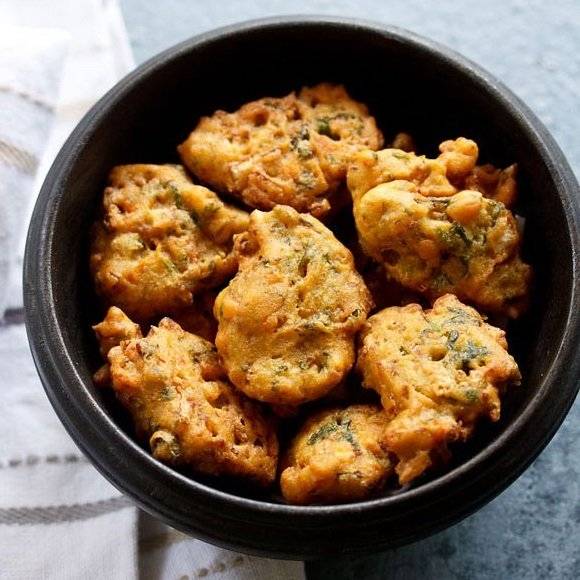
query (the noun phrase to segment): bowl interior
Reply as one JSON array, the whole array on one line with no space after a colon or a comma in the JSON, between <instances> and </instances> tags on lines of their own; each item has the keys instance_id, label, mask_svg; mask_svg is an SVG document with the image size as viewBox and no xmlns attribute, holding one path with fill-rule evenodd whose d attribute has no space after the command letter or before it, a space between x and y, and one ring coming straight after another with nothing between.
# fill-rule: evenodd
<instances>
[{"instance_id":1,"label":"bowl interior","mask_svg":"<svg viewBox=\"0 0 580 580\"><path fill-rule=\"evenodd\" d=\"M155 63L146 67L98 109L72 153L70 169L61 185L52 233L52 253L50 260L56 316L68 350L78 374L96 402L114 416L122 428L130 434L132 429L109 395L93 387L91 375L100 363L90 325L101 319L103 311L93 293L88 270L88 231L98 207L109 170L116 164L178 162L176 147L190 132L201 115L211 114L216 109L232 110L247 101L265 96L281 96L304 85L327 81L345 84L352 96L368 104L387 140L402 129L414 135L419 152L436 155L438 142L463 135L479 142L482 161L504 166L517 161L520 168L520 197L518 212L526 217L524 256L535 268L535 284L531 309L523 318L510 324L508 334L511 350L521 367L524 378L522 385L507 397L499 424L482 424L477 436L454 456L457 463L475 455L501 433L521 413L536 394L560 344L565 325L573 281L571 272L572 248L566 230L564 208L555 191L548 164L515 109L502 100L473 73L425 47L405 42L395 35L389 38L364 28L311 23L298 27L289 23L204 41L193 50L185 47L162 65ZM228 487L229 492L245 495L250 491ZM262 498L276 503L275 496Z\"/></svg>"}]
</instances>

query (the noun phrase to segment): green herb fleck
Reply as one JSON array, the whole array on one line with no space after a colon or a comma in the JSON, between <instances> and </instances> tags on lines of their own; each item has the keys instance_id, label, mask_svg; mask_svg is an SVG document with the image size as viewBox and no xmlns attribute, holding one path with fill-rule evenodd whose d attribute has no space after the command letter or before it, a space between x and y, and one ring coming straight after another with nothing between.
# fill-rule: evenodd
<instances>
[{"instance_id":1,"label":"green herb fleck","mask_svg":"<svg viewBox=\"0 0 580 580\"><path fill-rule=\"evenodd\" d=\"M455 330L452 330L447 333L448 340L447 341L447 347L451 349L453 349L455 344L459 337L459 333Z\"/></svg>"},{"instance_id":2,"label":"green herb fleck","mask_svg":"<svg viewBox=\"0 0 580 580\"><path fill-rule=\"evenodd\" d=\"M473 323L474 321L473 317L468 314L463 308L452 307L448 310L455 314L445 321L445 324L464 324Z\"/></svg>"},{"instance_id":3,"label":"green herb fleck","mask_svg":"<svg viewBox=\"0 0 580 580\"><path fill-rule=\"evenodd\" d=\"M349 420L340 425L342 429L341 428L341 433L345 440L346 440L354 447L355 451L360 452L360 447L351 429L351 421Z\"/></svg>"},{"instance_id":4,"label":"green herb fleck","mask_svg":"<svg viewBox=\"0 0 580 580\"><path fill-rule=\"evenodd\" d=\"M331 270L336 273L339 271L337 267L334 263L329 253L325 252L322 256L322 259L329 265Z\"/></svg>"},{"instance_id":5,"label":"green herb fleck","mask_svg":"<svg viewBox=\"0 0 580 580\"><path fill-rule=\"evenodd\" d=\"M287 372L289 367L286 363L278 362L275 365L274 369L274 373L278 376L283 375Z\"/></svg>"},{"instance_id":6,"label":"green herb fleck","mask_svg":"<svg viewBox=\"0 0 580 580\"><path fill-rule=\"evenodd\" d=\"M309 189L314 187L315 183L315 176L311 171L307 170L303 170L300 174L296 182L301 186Z\"/></svg>"},{"instance_id":7,"label":"green herb fleck","mask_svg":"<svg viewBox=\"0 0 580 580\"><path fill-rule=\"evenodd\" d=\"M296 149L298 156L302 159L308 159L312 157L313 153L311 148L309 144L300 142L297 146Z\"/></svg>"},{"instance_id":8,"label":"green herb fleck","mask_svg":"<svg viewBox=\"0 0 580 580\"><path fill-rule=\"evenodd\" d=\"M500 202L497 202L489 200L489 207L488 211L494 225L501 212L504 207L504 204Z\"/></svg>"},{"instance_id":9,"label":"green herb fleck","mask_svg":"<svg viewBox=\"0 0 580 580\"><path fill-rule=\"evenodd\" d=\"M360 451L360 446L351 429L351 420L343 421L340 419L337 421L333 421L323 425L308 438L307 443L309 446L327 438L333 433L337 433L351 445L358 454Z\"/></svg>"},{"instance_id":10,"label":"green herb fleck","mask_svg":"<svg viewBox=\"0 0 580 580\"><path fill-rule=\"evenodd\" d=\"M300 158L305 159L311 158L313 155L312 149L310 144L308 141L310 137L309 131L307 126L303 125L300 130L299 134L292 137L290 142L291 146L297 153Z\"/></svg>"},{"instance_id":11,"label":"green herb fleck","mask_svg":"<svg viewBox=\"0 0 580 580\"><path fill-rule=\"evenodd\" d=\"M331 422L323 425L308 438L307 443L308 445L312 445L326 438L331 434L339 430L339 425L335 422Z\"/></svg>"},{"instance_id":12,"label":"green herb fleck","mask_svg":"<svg viewBox=\"0 0 580 580\"><path fill-rule=\"evenodd\" d=\"M162 258L163 263L168 271L171 273L177 272L178 270L176 266L173 261L166 257Z\"/></svg>"},{"instance_id":13,"label":"green herb fleck","mask_svg":"<svg viewBox=\"0 0 580 580\"><path fill-rule=\"evenodd\" d=\"M165 386L161 389L160 398L164 401L169 401L173 399L174 397L174 391L171 387Z\"/></svg>"},{"instance_id":14,"label":"green herb fleck","mask_svg":"<svg viewBox=\"0 0 580 580\"><path fill-rule=\"evenodd\" d=\"M333 118L338 119L351 119L358 118L360 121L360 117L359 116L351 112L342 111L337 113L333 116Z\"/></svg>"},{"instance_id":15,"label":"green herb fleck","mask_svg":"<svg viewBox=\"0 0 580 580\"><path fill-rule=\"evenodd\" d=\"M459 254L471 247L472 241L468 236L464 228L459 224L455 223L449 228L440 228L437 233L440 240L447 248L455 253Z\"/></svg>"},{"instance_id":16,"label":"green herb fleck","mask_svg":"<svg viewBox=\"0 0 580 580\"><path fill-rule=\"evenodd\" d=\"M468 402L472 404L476 403L478 402L480 397L479 392L477 389L470 388L465 391L465 396Z\"/></svg>"},{"instance_id":17,"label":"green herb fleck","mask_svg":"<svg viewBox=\"0 0 580 580\"><path fill-rule=\"evenodd\" d=\"M330 137L333 135L331 134L330 119L326 116L324 117L319 117L317 120L317 132L322 135L325 135Z\"/></svg>"},{"instance_id":18,"label":"green herb fleck","mask_svg":"<svg viewBox=\"0 0 580 580\"><path fill-rule=\"evenodd\" d=\"M183 205L181 196L178 187L171 182L166 182L162 185L172 194L175 205L178 209L183 209Z\"/></svg>"},{"instance_id":19,"label":"green herb fleck","mask_svg":"<svg viewBox=\"0 0 580 580\"><path fill-rule=\"evenodd\" d=\"M463 352L465 358L471 360L483 357L489 354L489 350L482 346L477 345L471 341L468 341L465 348Z\"/></svg>"}]
</instances>

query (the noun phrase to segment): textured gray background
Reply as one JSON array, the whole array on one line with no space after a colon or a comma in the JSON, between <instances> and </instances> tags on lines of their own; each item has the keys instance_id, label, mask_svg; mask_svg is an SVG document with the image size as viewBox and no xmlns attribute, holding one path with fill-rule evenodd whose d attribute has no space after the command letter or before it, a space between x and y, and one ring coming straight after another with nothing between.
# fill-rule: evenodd
<instances>
[{"instance_id":1,"label":"textured gray background","mask_svg":"<svg viewBox=\"0 0 580 580\"><path fill-rule=\"evenodd\" d=\"M353 16L401 26L446 44L482 65L509 86L535 111L556 137L576 172L580 176L580 0L495 0L491 1L413 0L307 0L251 0L192 1L188 0L120 0L136 59L140 62L167 47L190 36L219 26L257 17L302 13ZM452 578L486 579L491 578L580 578L580 405L578 401L558 434L535 463L503 494L477 513L449 530L410 546L369 557L336 559L307 564L309 579L411 579Z\"/></svg>"}]
</instances>

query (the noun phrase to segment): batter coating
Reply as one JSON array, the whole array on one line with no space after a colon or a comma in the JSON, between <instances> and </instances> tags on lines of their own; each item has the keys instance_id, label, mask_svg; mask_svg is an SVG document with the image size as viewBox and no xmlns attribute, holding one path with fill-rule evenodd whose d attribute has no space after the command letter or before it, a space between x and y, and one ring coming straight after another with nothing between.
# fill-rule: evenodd
<instances>
[{"instance_id":1,"label":"batter coating","mask_svg":"<svg viewBox=\"0 0 580 580\"><path fill-rule=\"evenodd\" d=\"M101 355L106 358L109 352L113 347L117 346L124 340L128 340L142 338L142 333L139 325L135 323L119 308L114 306L109 308L103 321L93 326L100 348Z\"/></svg>"},{"instance_id":2,"label":"batter coating","mask_svg":"<svg viewBox=\"0 0 580 580\"><path fill-rule=\"evenodd\" d=\"M519 257L521 237L514 217L503 203L472 190L457 191L446 176L472 175L474 158L452 152L442 154L449 169L445 169L442 162L395 150L385 150L378 153L368 151L357 155L349 171L348 181L354 200L354 215L361 245L366 253L384 266L386 272L405 287L425 294L432 299L450 292L485 309L517 317L526 307L532 270Z\"/></svg>"},{"instance_id":3,"label":"batter coating","mask_svg":"<svg viewBox=\"0 0 580 580\"><path fill-rule=\"evenodd\" d=\"M325 410L309 418L294 439L284 461L280 482L283 495L287 501L294 504L333 503L360 501L380 490L392 469L384 439L388 417L381 408L371 405L354 405L345 409Z\"/></svg>"},{"instance_id":4,"label":"batter coating","mask_svg":"<svg viewBox=\"0 0 580 580\"><path fill-rule=\"evenodd\" d=\"M292 93L282 98L265 98L245 104L233 114L218 110L210 117L203 117L185 142L178 147L183 163L200 179L218 190L238 196L250 207L268 210L279 204L289 205L301 212L309 212L319 218L330 210L332 199L344 183L348 164L354 152L364 149L379 149L384 141L365 105L351 99L343 86L320 84L311 88L303 88L298 95Z\"/></svg>"},{"instance_id":5,"label":"batter coating","mask_svg":"<svg viewBox=\"0 0 580 580\"><path fill-rule=\"evenodd\" d=\"M352 254L316 219L286 206L277 206L267 213L256 210L251 214L249 230L236 237L235 250L240 266L236 276L217 298L213 312L218 320L217 347L231 381L248 396L269 403L294 405L321 397L339 383L354 363L354 336L363 325L371 305L370 295L360 276L354 269Z\"/></svg>"},{"instance_id":6,"label":"batter coating","mask_svg":"<svg viewBox=\"0 0 580 580\"><path fill-rule=\"evenodd\" d=\"M432 310L424 310L417 304L387 308L369 318L363 334L357 365L362 374L364 386L378 391L386 412L395 418L386 426L386 445L399 459L396 469L401 484L406 484L420 475L434 462L447 456L447 443L466 439L471 433L477 420L483 416L497 422L500 416L500 394L507 385L519 383L521 377L516 362L508 352L504 331L486 324L476 310L464 305L454 295L447 295L435 301Z\"/></svg>"},{"instance_id":7,"label":"batter coating","mask_svg":"<svg viewBox=\"0 0 580 580\"><path fill-rule=\"evenodd\" d=\"M113 306L109 308L103 321L92 327L99 343L99 349L102 356L106 361L108 353L113 347L117 346L124 340L142 338L142 334L140 326L134 323L118 308ZM110 386L110 368L107 362L95 372L93 379L98 386L102 387L106 387Z\"/></svg>"},{"instance_id":8,"label":"batter coating","mask_svg":"<svg viewBox=\"0 0 580 580\"><path fill-rule=\"evenodd\" d=\"M371 189L380 184L398 180L409 181L415 185L418 192L427 197L448 197L466 189L480 192L486 197L502 203L507 207L511 207L517 199L517 165L514 164L502 170L490 164L478 166L479 149L475 142L463 137L442 142L439 147L440 155L435 159L419 156L408 149L414 145L410 136L402 133L396 136L392 148L376 152L370 151L358 152L354 157L348 169L348 187L355 199L359 198Z\"/></svg>"},{"instance_id":9,"label":"batter coating","mask_svg":"<svg viewBox=\"0 0 580 580\"><path fill-rule=\"evenodd\" d=\"M210 190L193 184L187 177L182 167L169 165L127 165L115 167L110 174L110 186L106 188L103 201L103 218L95 224L91 252L91 267L97 290L109 303L120 307L129 315L141 321L190 305L196 292L205 288L217 286L236 271L236 262L231 252L233 235L244 230L249 222L247 213L225 204Z\"/></svg>"},{"instance_id":10,"label":"batter coating","mask_svg":"<svg viewBox=\"0 0 580 580\"><path fill-rule=\"evenodd\" d=\"M277 463L278 447L277 438L272 426L262 414L257 404L247 399L228 384L214 346L206 340L182 330L172 319L163 318L157 327L152 326L147 337L123 341L109 351L112 387L120 401L131 413L138 437L149 442L153 456L162 462L211 475L227 475L248 479L266 487L274 480Z\"/></svg>"}]
</instances>

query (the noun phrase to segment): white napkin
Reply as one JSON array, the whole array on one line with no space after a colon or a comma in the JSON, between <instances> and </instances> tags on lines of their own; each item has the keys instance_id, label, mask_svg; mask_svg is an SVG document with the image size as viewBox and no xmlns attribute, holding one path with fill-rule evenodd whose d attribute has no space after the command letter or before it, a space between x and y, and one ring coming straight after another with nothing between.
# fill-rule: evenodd
<instances>
[{"instance_id":1,"label":"white napkin","mask_svg":"<svg viewBox=\"0 0 580 580\"><path fill-rule=\"evenodd\" d=\"M0 578L138 578L138 512L131 502L99 475L78 450L59 422L42 389L32 361L20 312L22 306L21 275L23 241L30 209L41 181L59 146L78 119L100 94L130 67L111 75L111 58L93 66L93 54L113 53L113 37L108 34L97 39L96 30L107 30L105 13L100 14L100 3L92 2L93 12L85 14L85 25L71 15L69 7L84 4L59 1L49 3L25 1L0 3L0 198L3 210L0 214L0 276L4 283L0 287L0 319L6 307L12 309L0 325L0 386L2 393L4 436L0 438ZM47 150L47 143L53 143L52 151Z\"/></svg>"},{"instance_id":2,"label":"white napkin","mask_svg":"<svg viewBox=\"0 0 580 580\"><path fill-rule=\"evenodd\" d=\"M3 202L0 214L0 243L2 247L0 254L0 279L6 281L12 273L20 273L19 240L23 230L23 222L29 203L29 195L32 191L34 180L46 143L54 116L62 70L69 38L65 31L0 26L0 198ZM9 284L3 283L0 289L0 315L4 312L7 302L11 302L13 306L21 306L21 297L8 299Z\"/></svg>"},{"instance_id":3,"label":"white napkin","mask_svg":"<svg viewBox=\"0 0 580 580\"><path fill-rule=\"evenodd\" d=\"M4 433L0 440L0 579L43 578L167 579L209 577L221 580L260 578L303 579L303 563L277 561L240 555L190 538L140 512L87 462L62 427L43 392L30 355L22 322L21 270L26 224L40 185L62 143L88 108L111 86L134 66L117 0L52 0L0 0L0 200L5 211L0 212L0 280L10 280L4 295L0 288L0 320L7 307L5 319L0 322L0 377Z\"/></svg>"},{"instance_id":4,"label":"white napkin","mask_svg":"<svg viewBox=\"0 0 580 580\"><path fill-rule=\"evenodd\" d=\"M26 35L26 42L21 42L10 50L0 50L6 56L6 70L10 70L14 84L18 85L27 76L39 78L41 84L50 78L50 73L43 74L44 68L51 70L52 59L43 55L33 58L27 58L30 52L22 49L29 44L36 45L35 36L41 28L49 27L70 40L66 61L61 57L62 72L58 100L52 99L52 130L47 141L47 135L29 137L28 141L41 148L37 155L38 169L32 188L22 181L18 196L23 207L17 219L20 235L15 237L12 243L15 250L12 257L7 295L3 304L0 297L0 314L5 309L16 309L22 306L22 292L21 269L24 250L26 227L38 192L54 158L71 131L86 112L106 91L135 66L120 10L116 0L53 0L49 2L42 0L0 0L0 23L4 26L34 27L34 31ZM25 75L27 67L40 69L33 75ZM37 99L46 100L47 96L43 93L33 92ZM6 110L7 115L14 113L11 108ZM31 134L26 130L21 130L21 134ZM26 152L36 154L34 149ZM3 267L0 261L0 276ZM0 130L3 123L0 116Z\"/></svg>"},{"instance_id":5,"label":"white napkin","mask_svg":"<svg viewBox=\"0 0 580 580\"><path fill-rule=\"evenodd\" d=\"M0 438L0 579L16 579L39 578L61 580L84 578L107 579L123 578L129 580L137 578L137 511L128 500L99 475L78 450L57 419L40 385L27 344L24 325L19 324L0 327L0 383L2 390L2 400L4 436Z\"/></svg>"}]
</instances>

